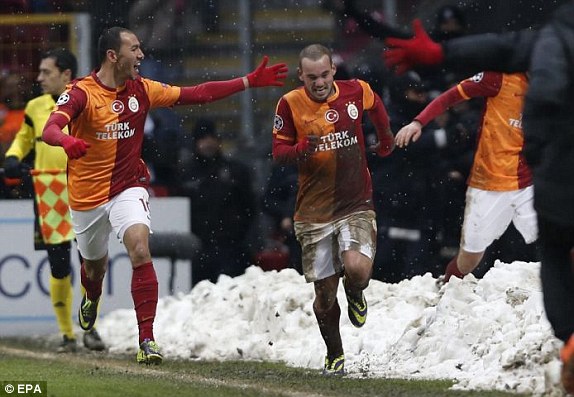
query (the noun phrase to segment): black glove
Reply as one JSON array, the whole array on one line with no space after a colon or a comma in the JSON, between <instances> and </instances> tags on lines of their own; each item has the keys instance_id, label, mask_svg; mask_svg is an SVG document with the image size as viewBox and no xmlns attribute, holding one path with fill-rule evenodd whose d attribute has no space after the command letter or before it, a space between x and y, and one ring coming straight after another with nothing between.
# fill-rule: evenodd
<instances>
[{"instance_id":1,"label":"black glove","mask_svg":"<svg viewBox=\"0 0 574 397\"><path fill-rule=\"evenodd\" d=\"M21 178L22 175L20 162L16 156L9 156L5 158L4 167L4 173L5 177L14 179Z\"/></svg>"}]
</instances>

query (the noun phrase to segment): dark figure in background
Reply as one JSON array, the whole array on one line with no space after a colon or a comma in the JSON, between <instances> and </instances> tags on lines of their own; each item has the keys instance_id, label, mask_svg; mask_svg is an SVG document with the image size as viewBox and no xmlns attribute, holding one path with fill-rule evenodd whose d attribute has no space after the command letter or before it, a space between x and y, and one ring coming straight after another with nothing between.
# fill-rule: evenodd
<instances>
[{"instance_id":1,"label":"dark figure in background","mask_svg":"<svg viewBox=\"0 0 574 397\"><path fill-rule=\"evenodd\" d=\"M506 72L529 72L529 88L526 94L522 119L525 143L524 155L533 174L534 206L538 214L539 242L541 250L541 278L546 314L555 334L565 344L561 351L562 369L562 384L568 393L574 393L574 267L573 263L574 235L574 152L574 58L574 0L563 4L545 26L539 31L526 30L496 35L480 35L448 41L438 44L430 39L418 21L414 23L415 35L411 40L393 40L386 43L393 48L385 53L385 58L389 66L403 72L419 64L432 65L444 64L452 68L465 68L466 72L484 70L494 70Z\"/></svg>"},{"instance_id":2,"label":"dark figure in background","mask_svg":"<svg viewBox=\"0 0 574 397\"><path fill-rule=\"evenodd\" d=\"M167 196L172 195L177 191L179 184L177 176L179 165L172 159L173 148L180 146L183 133L181 117L171 108L157 108L150 111L147 118L144 129L145 131L142 153L142 157L150 169L151 179L151 183L150 188L155 196Z\"/></svg>"},{"instance_id":3,"label":"dark figure in background","mask_svg":"<svg viewBox=\"0 0 574 397\"><path fill-rule=\"evenodd\" d=\"M413 275L424 274L435 261L436 212L439 207L440 199L437 193L440 171L436 166L440 161L436 138L430 133L420 145L415 148L395 150L393 156L379 159L373 171L373 197L376 208L378 229L378 240L373 272L373 277L388 282L398 282ZM391 129L398 130L423 109L429 101L428 94L416 73L412 73L399 78L390 84L391 98L388 107Z\"/></svg>"},{"instance_id":4,"label":"dark figure in background","mask_svg":"<svg viewBox=\"0 0 574 397\"><path fill-rule=\"evenodd\" d=\"M251 174L245 165L225 158L222 152L222 142L216 131L215 122L210 119L199 119L196 124L193 132L194 142L194 156L190 161L181 165L180 186L179 195L191 197L191 231L201 239L201 248L192 262L192 284L194 285L203 280L217 281L220 274L225 274L233 277L242 274L251 263L251 254L247 240L254 220L256 205L256 199L253 191Z\"/></svg>"},{"instance_id":5,"label":"dark figure in background","mask_svg":"<svg viewBox=\"0 0 574 397\"><path fill-rule=\"evenodd\" d=\"M262 211L271 218L272 224L272 229L270 239L279 243L277 245L281 248L287 249L288 257L288 266L302 273L301 256L301 248L294 234L294 223L293 218L298 186L298 174L297 167L293 165L274 164L264 192L262 207Z\"/></svg>"},{"instance_id":6,"label":"dark figure in background","mask_svg":"<svg viewBox=\"0 0 574 397\"><path fill-rule=\"evenodd\" d=\"M361 7L356 0L343 0L343 13L354 20L358 26L372 37L382 41L388 38L399 38L404 39L412 37L413 33L400 27L386 22L383 18L377 17L377 14L369 11ZM444 5L437 10L433 27L430 35L434 40L439 42L450 39L460 37L465 35L467 31L467 23L463 10L455 5ZM462 76L451 72L440 67L431 67L424 65L416 69L416 71L424 82L432 97L436 96L447 89L451 82L457 82L467 76Z\"/></svg>"}]
</instances>

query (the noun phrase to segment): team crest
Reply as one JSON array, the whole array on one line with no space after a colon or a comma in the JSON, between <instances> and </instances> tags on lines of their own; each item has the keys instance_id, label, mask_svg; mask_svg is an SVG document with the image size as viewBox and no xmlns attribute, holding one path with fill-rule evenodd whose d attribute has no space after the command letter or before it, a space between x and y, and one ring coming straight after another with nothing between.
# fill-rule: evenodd
<instances>
[{"instance_id":1,"label":"team crest","mask_svg":"<svg viewBox=\"0 0 574 397\"><path fill-rule=\"evenodd\" d=\"M117 114L121 114L124 110L124 105L121 101L117 100L114 100L111 105L111 111Z\"/></svg>"},{"instance_id":2,"label":"team crest","mask_svg":"<svg viewBox=\"0 0 574 397\"><path fill-rule=\"evenodd\" d=\"M282 118L280 115L276 114L274 118L274 129L279 130L281 130L283 127L284 123Z\"/></svg>"},{"instance_id":3,"label":"team crest","mask_svg":"<svg viewBox=\"0 0 574 397\"><path fill-rule=\"evenodd\" d=\"M347 107L347 112L350 118L354 120L358 119L359 113L358 109L354 103L350 103Z\"/></svg>"},{"instance_id":4,"label":"team crest","mask_svg":"<svg viewBox=\"0 0 574 397\"><path fill-rule=\"evenodd\" d=\"M325 112L325 119L328 123L332 123L332 124L336 123L339 119L339 115L337 111L333 109L329 109L329 110Z\"/></svg>"},{"instance_id":5,"label":"team crest","mask_svg":"<svg viewBox=\"0 0 574 397\"><path fill-rule=\"evenodd\" d=\"M136 97L130 97L128 103L128 107L132 112L136 113L139 109L139 103Z\"/></svg>"},{"instance_id":6,"label":"team crest","mask_svg":"<svg viewBox=\"0 0 574 397\"><path fill-rule=\"evenodd\" d=\"M129 107L131 111L135 113L136 112L139 110L140 110L140 104L135 96L131 96L128 102L128 109Z\"/></svg>"},{"instance_id":7,"label":"team crest","mask_svg":"<svg viewBox=\"0 0 574 397\"><path fill-rule=\"evenodd\" d=\"M66 104L69 101L70 97L68 93L67 92L63 92L59 97L56 103L58 106Z\"/></svg>"}]
</instances>

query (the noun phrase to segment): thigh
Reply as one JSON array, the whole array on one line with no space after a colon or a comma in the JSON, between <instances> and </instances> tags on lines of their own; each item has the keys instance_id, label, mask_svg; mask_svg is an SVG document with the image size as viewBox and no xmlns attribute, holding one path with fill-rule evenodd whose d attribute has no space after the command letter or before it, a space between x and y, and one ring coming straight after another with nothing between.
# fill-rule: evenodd
<instances>
[{"instance_id":1,"label":"thigh","mask_svg":"<svg viewBox=\"0 0 574 397\"><path fill-rule=\"evenodd\" d=\"M537 240L538 234L538 228L537 215L534 206L534 198L533 187L529 186L516 192L515 199L514 198L515 211L513 221L516 228L523 237L526 243L529 244Z\"/></svg>"},{"instance_id":2,"label":"thigh","mask_svg":"<svg viewBox=\"0 0 574 397\"><path fill-rule=\"evenodd\" d=\"M465 211L463 225L461 235L461 248L468 252L475 253L485 251L488 246L502 235L512 220L514 213L511 199L510 192L496 192L477 189L470 187L467 190Z\"/></svg>"},{"instance_id":3,"label":"thigh","mask_svg":"<svg viewBox=\"0 0 574 397\"><path fill-rule=\"evenodd\" d=\"M366 263L372 263L375 255L377 230L374 211L360 211L335 222L335 227L338 243L340 257L346 251L354 251L359 253L366 257L363 262Z\"/></svg>"},{"instance_id":4,"label":"thigh","mask_svg":"<svg viewBox=\"0 0 574 397\"><path fill-rule=\"evenodd\" d=\"M94 261L103 258L107 253L108 249L109 235L112 229L108 217L106 203L104 205L88 211L80 211L70 210L70 212L79 252L84 259Z\"/></svg>"},{"instance_id":5,"label":"thigh","mask_svg":"<svg viewBox=\"0 0 574 397\"><path fill-rule=\"evenodd\" d=\"M145 224L151 231L151 220L149 204L149 195L146 189L137 187L126 190L113 198L110 204L110 213L109 217L112 228L118 239L123 242L124 233L128 227L137 224Z\"/></svg>"},{"instance_id":6,"label":"thigh","mask_svg":"<svg viewBox=\"0 0 574 397\"><path fill-rule=\"evenodd\" d=\"M343 271L343 266L339 254L339 250L337 246L337 240L334 234L334 229L332 223L316 224L301 222L295 222L295 232L302 249L302 265L305 278L307 282L314 282L325 279Z\"/></svg>"}]
</instances>

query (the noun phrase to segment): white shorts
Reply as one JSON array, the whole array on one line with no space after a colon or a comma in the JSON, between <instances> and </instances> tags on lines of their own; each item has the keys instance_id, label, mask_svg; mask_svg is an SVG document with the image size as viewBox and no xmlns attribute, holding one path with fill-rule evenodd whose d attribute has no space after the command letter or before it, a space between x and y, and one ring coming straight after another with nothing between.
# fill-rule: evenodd
<instances>
[{"instance_id":1,"label":"white shorts","mask_svg":"<svg viewBox=\"0 0 574 397\"><path fill-rule=\"evenodd\" d=\"M306 281L311 282L321 280L343 271L344 267L342 259L343 252L350 250L359 252L372 260L375 254L377 230L374 211L361 211L335 221L322 224L301 222L295 222L294 228L296 236L302 248L302 266Z\"/></svg>"},{"instance_id":2,"label":"white shorts","mask_svg":"<svg viewBox=\"0 0 574 397\"><path fill-rule=\"evenodd\" d=\"M465 213L461 236L461 248L468 252L475 253L482 252L505 232L511 221L521 234L528 245L536 240L538 235L537 217L533 205L533 187L529 186L520 190L499 192L500 191L487 191L470 187L467 189Z\"/></svg>"},{"instance_id":3,"label":"white shorts","mask_svg":"<svg viewBox=\"0 0 574 397\"><path fill-rule=\"evenodd\" d=\"M80 211L71 210L71 216L79 250L83 258L90 260L97 260L103 258L108 252L109 235L112 229L121 243L127 228L135 224L144 224L150 229L150 220L149 197L147 190L141 187L134 187L126 190L113 198L108 202L92 210Z\"/></svg>"}]
</instances>

